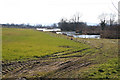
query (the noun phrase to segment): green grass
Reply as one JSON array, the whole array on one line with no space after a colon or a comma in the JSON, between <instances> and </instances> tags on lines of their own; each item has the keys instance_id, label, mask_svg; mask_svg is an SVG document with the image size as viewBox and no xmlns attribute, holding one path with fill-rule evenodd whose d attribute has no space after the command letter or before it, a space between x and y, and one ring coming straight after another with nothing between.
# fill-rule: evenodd
<instances>
[{"instance_id":1,"label":"green grass","mask_svg":"<svg viewBox=\"0 0 120 80\"><path fill-rule=\"evenodd\" d=\"M108 79L110 78L114 79L115 77L115 79L119 78L120 74L119 75L120 67L118 65L118 60L116 59L112 59L110 60L106 63L93 65L87 68L84 68L87 70L82 69L85 71L80 71L80 74L77 75L80 77L84 77L82 76L89 78L103 78Z\"/></svg>"},{"instance_id":2,"label":"green grass","mask_svg":"<svg viewBox=\"0 0 120 80\"><path fill-rule=\"evenodd\" d=\"M119 78L120 74L118 74L120 70L118 59L118 40L116 39L87 39L77 38L73 38L73 40L70 40L70 37L68 37L64 35L59 35L49 32L42 32L31 29L23 29L7 28L3 28L2 31L3 31L2 36L2 55L3 61L20 60L34 59L42 57L42 58L45 56L50 55L48 61L53 60L52 58L56 58L55 61L65 62L68 60L78 60L79 58L79 61L74 63L76 65L71 65L71 68L76 67L76 69L72 69L70 72L68 69L59 71L56 74L56 71L45 72L41 72L35 71L34 74L38 74L39 77L40 76L49 75L53 77L57 77L76 78L96 78L94 79L101 78ZM84 63L86 62L91 62L91 64L87 66L82 66L84 67L77 68L78 65L76 64ZM73 57L75 56L82 56L80 57ZM67 57L65 58L61 58L59 57ZM37 75L35 76L32 77L37 77ZM23 75L24 77L24 72ZM59 74L61 75L56 75Z\"/></svg>"},{"instance_id":3,"label":"green grass","mask_svg":"<svg viewBox=\"0 0 120 80\"><path fill-rule=\"evenodd\" d=\"M87 58L86 56L82 57L87 59L85 60L91 61L94 63L90 66L81 68L80 70L74 71L70 73L72 73L75 75L70 75L70 77L85 78L96 78L94 79L104 78L109 79L109 78L113 79L116 78L114 79L120 78L120 74L119 71L120 71L118 51L118 39L84 39L78 38L77 40L82 43L87 44L96 49L94 51L97 51L93 54L89 53L90 55L88 56L95 56L91 58ZM94 50L90 50L92 51ZM82 53L84 53L83 51Z\"/></svg>"},{"instance_id":4,"label":"green grass","mask_svg":"<svg viewBox=\"0 0 120 80\"><path fill-rule=\"evenodd\" d=\"M31 29L23 29L7 28L3 28L2 37L2 57L4 61L9 60L7 61L12 60L21 60L26 59L30 58L29 59L37 57L41 57L43 56L52 54L58 52L65 51L69 49L79 48L88 47L90 46L81 43L77 43L73 41L61 38L62 37L56 37L52 36L47 33L42 32ZM65 46L70 46L67 48L63 46ZM61 47L62 46L64 47Z\"/></svg>"}]
</instances>

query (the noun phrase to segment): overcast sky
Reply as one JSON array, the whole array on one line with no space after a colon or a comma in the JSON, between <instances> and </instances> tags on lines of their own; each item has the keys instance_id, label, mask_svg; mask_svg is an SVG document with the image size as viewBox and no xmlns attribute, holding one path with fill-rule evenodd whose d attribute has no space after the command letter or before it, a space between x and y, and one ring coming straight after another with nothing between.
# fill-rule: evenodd
<instances>
[{"instance_id":1,"label":"overcast sky","mask_svg":"<svg viewBox=\"0 0 120 80\"><path fill-rule=\"evenodd\" d=\"M73 15L77 13L80 13L82 16L80 20L85 22L92 23L99 23L98 15L102 14L103 13L117 13L117 12L112 4L112 2L114 3L117 8L117 2L120 0L0 0L0 23L19 23L17 24L23 23L28 24L26 23L35 24L44 24L42 25L56 23L60 21L62 19L60 18L65 18L69 19L72 18Z\"/></svg>"}]
</instances>

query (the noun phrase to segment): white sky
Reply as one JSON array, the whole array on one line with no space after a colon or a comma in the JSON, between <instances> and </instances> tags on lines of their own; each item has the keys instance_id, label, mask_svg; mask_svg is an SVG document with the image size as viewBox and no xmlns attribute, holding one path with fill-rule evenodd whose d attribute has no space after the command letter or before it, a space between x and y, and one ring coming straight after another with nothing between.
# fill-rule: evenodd
<instances>
[{"instance_id":1,"label":"white sky","mask_svg":"<svg viewBox=\"0 0 120 80\"><path fill-rule=\"evenodd\" d=\"M60 22L61 18L65 18L70 19L76 12L82 14L82 16L80 20L85 22L92 23L99 23L99 21L98 16L103 13L113 13L117 12L113 6L112 3L113 2L117 8L117 2L120 0L0 0L0 23L16 23L20 24L21 23L40 24L48 24Z\"/></svg>"}]
</instances>

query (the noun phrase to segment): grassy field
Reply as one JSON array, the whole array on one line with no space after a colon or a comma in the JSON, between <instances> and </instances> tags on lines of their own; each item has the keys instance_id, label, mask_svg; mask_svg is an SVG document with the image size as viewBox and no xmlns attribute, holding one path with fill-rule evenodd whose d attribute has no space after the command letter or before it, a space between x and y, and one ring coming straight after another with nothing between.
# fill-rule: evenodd
<instances>
[{"instance_id":1,"label":"grassy field","mask_svg":"<svg viewBox=\"0 0 120 80\"><path fill-rule=\"evenodd\" d=\"M3 28L2 39L3 40L2 44L3 70L3 76L4 78L13 77L25 77L30 78L37 77L58 78L92 78L96 79L99 78L112 79L116 79L120 78L120 73L119 75L120 70L118 54L118 39L89 39L73 38L73 40L70 40L70 38L64 35L59 35L49 32L42 32L31 29L27 29Z\"/></svg>"},{"instance_id":2,"label":"grassy field","mask_svg":"<svg viewBox=\"0 0 120 80\"><path fill-rule=\"evenodd\" d=\"M3 60L19 60L31 58L42 57L46 55L48 55L63 51L70 50L77 48L81 48L86 47L86 48L90 46L82 44L81 43L77 43L73 41L65 39L52 36L49 35L49 34L41 32L35 30L27 29L13 29L3 28L2 37L3 43L2 41L3 45L2 43L3 55L2 53Z\"/></svg>"}]
</instances>

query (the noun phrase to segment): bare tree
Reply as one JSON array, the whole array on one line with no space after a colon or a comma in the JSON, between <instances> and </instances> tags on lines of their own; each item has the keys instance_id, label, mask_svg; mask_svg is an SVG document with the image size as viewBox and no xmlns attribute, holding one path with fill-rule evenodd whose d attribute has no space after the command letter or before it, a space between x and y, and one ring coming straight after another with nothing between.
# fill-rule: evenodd
<instances>
[{"instance_id":1,"label":"bare tree","mask_svg":"<svg viewBox=\"0 0 120 80\"><path fill-rule=\"evenodd\" d=\"M98 20L99 18L101 22L104 21L106 21L107 17L108 14L106 13L102 13L102 14L98 16Z\"/></svg>"},{"instance_id":2,"label":"bare tree","mask_svg":"<svg viewBox=\"0 0 120 80\"><path fill-rule=\"evenodd\" d=\"M59 21L62 22L67 22L67 19L65 18L63 18Z\"/></svg>"},{"instance_id":3,"label":"bare tree","mask_svg":"<svg viewBox=\"0 0 120 80\"><path fill-rule=\"evenodd\" d=\"M84 22L80 22L80 19L82 15L79 13L77 13L74 15L73 16L70 20L68 20L64 18L58 23L58 25L62 30L67 31L74 31L79 30L78 33L81 29L82 31L85 26L86 28L86 24Z\"/></svg>"},{"instance_id":4,"label":"bare tree","mask_svg":"<svg viewBox=\"0 0 120 80\"><path fill-rule=\"evenodd\" d=\"M104 13L103 13L97 17L99 18L97 19L101 19L100 20L101 29L104 30L104 27L105 29L107 19L106 19L108 14Z\"/></svg>"},{"instance_id":5,"label":"bare tree","mask_svg":"<svg viewBox=\"0 0 120 80\"><path fill-rule=\"evenodd\" d=\"M71 17L70 22L80 22L80 17L81 19L82 15L83 14L78 13L74 14L72 18Z\"/></svg>"},{"instance_id":6,"label":"bare tree","mask_svg":"<svg viewBox=\"0 0 120 80\"><path fill-rule=\"evenodd\" d=\"M110 20L109 21L110 26L112 26L114 23L116 15L112 13L110 13L109 16Z\"/></svg>"},{"instance_id":7,"label":"bare tree","mask_svg":"<svg viewBox=\"0 0 120 80\"><path fill-rule=\"evenodd\" d=\"M120 1L118 1L118 0L114 2L118 3L118 7L114 5L116 4L112 2L114 1L111 0L111 2L114 8L117 12L116 15L118 15L118 21L117 21L119 25L120 23Z\"/></svg>"},{"instance_id":8,"label":"bare tree","mask_svg":"<svg viewBox=\"0 0 120 80\"><path fill-rule=\"evenodd\" d=\"M118 16L120 16L120 12L119 8L117 8L113 2L112 0L112 4L115 9L118 13ZM120 5L120 1L117 1L118 5Z\"/></svg>"},{"instance_id":9,"label":"bare tree","mask_svg":"<svg viewBox=\"0 0 120 80\"><path fill-rule=\"evenodd\" d=\"M103 22L108 25L112 26L114 23L116 15L112 13L108 14L109 13L103 13L97 17L100 19L100 23L104 23Z\"/></svg>"}]
</instances>

